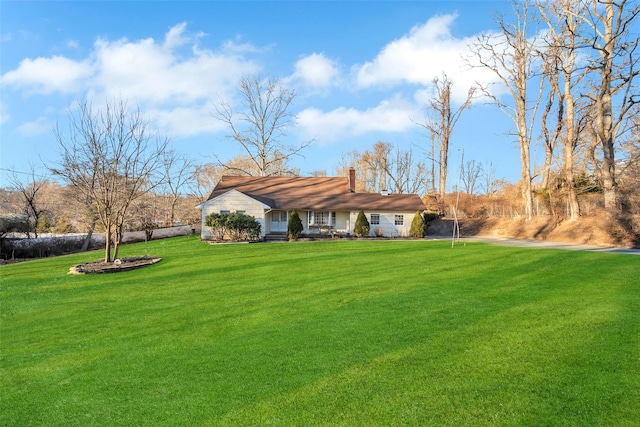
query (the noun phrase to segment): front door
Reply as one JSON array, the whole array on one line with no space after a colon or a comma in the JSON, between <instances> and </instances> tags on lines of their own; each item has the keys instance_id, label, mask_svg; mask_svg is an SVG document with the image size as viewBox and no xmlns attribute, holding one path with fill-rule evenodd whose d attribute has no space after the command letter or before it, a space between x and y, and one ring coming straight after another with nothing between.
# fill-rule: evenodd
<instances>
[{"instance_id":1,"label":"front door","mask_svg":"<svg viewBox=\"0 0 640 427\"><path fill-rule=\"evenodd\" d=\"M270 232L287 232L287 211L271 211L271 217Z\"/></svg>"}]
</instances>

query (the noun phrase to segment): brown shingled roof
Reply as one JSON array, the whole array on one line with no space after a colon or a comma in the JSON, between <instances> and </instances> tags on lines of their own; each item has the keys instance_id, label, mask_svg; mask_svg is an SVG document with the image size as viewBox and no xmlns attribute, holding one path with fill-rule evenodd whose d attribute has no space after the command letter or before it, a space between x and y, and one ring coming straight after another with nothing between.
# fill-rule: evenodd
<instances>
[{"instance_id":1,"label":"brown shingled roof","mask_svg":"<svg viewBox=\"0 0 640 427\"><path fill-rule=\"evenodd\" d=\"M345 211L362 210L387 211L421 211L426 208L419 196L414 194L391 194L386 196L376 193L355 193L350 191L348 178L344 177L251 177L223 176L209 197L209 201L231 190L238 191L264 203L273 209L290 210L322 210Z\"/></svg>"}]
</instances>

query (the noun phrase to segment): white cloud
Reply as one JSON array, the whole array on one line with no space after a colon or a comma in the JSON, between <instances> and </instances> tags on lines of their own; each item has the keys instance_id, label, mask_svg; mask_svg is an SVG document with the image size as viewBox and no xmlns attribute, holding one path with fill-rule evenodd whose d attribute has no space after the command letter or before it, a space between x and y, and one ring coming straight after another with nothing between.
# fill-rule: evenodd
<instances>
[{"instance_id":1,"label":"white cloud","mask_svg":"<svg viewBox=\"0 0 640 427\"><path fill-rule=\"evenodd\" d=\"M169 30L165 36L165 39L163 47L167 50L171 50L184 44L190 41L189 37L185 36L184 34L186 27L186 22L183 22L169 29Z\"/></svg>"},{"instance_id":2,"label":"white cloud","mask_svg":"<svg viewBox=\"0 0 640 427\"><path fill-rule=\"evenodd\" d=\"M411 117L416 115L418 111L415 105L399 97L380 102L376 107L363 110L341 107L328 112L324 112L315 108L309 108L304 110L297 115L297 122L301 131L305 136L315 138L321 143L332 142L341 138L352 136L358 136L370 132L380 131L385 132L402 132L416 125L411 121Z\"/></svg>"},{"instance_id":3,"label":"white cloud","mask_svg":"<svg viewBox=\"0 0 640 427\"><path fill-rule=\"evenodd\" d=\"M147 111L147 115L154 125L168 135L172 137L185 137L209 133L214 133L225 129L224 124L212 116L209 108L205 106L187 107L182 107L159 109Z\"/></svg>"},{"instance_id":4,"label":"white cloud","mask_svg":"<svg viewBox=\"0 0 640 427\"><path fill-rule=\"evenodd\" d=\"M50 58L23 59L17 69L5 73L1 78L2 86L12 86L24 90L30 94L40 94L47 95L57 92L66 93L81 92L85 87L85 82L91 75L93 71L92 65L87 61L76 61L60 56L54 56Z\"/></svg>"},{"instance_id":5,"label":"white cloud","mask_svg":"<svg viewBox=\"0 0 640 427\"><path fill-rule=\"evenodd\" d=\"M463 58L469 55L469 45L476 37L456 38L451 34L450 27L458 16L451 14L432 17L424 24L413 27L408 34L387 44L373 60L353 68L357 85L364 88L380 86L389 87L408 83L431 87L433 79L445 73L453 83L452 92L454 102L462 102L466 97L469 88L477 82L485 83L496 78L479 68L470 69Z\"/></svg>"},{"instance_id":6,"label":"white cloud","mask_svg":"<svg viewBox=\"0 0 640 427\"><path fill-rule=\"evenodd\" d=\"M151 39L134 42L123 40L112 42L100 40L95 44L95 55L98 72L95 83L106 92L112 95L126 94L127 97L153 104L158 104L175 102L182 103L208 99L218 94L227 92L230 86L235 85L239 75L257 71L258 65L237 55L218 54L209 50L194 50L194 54L184 59L180 58L164 45L159 45ZM169 45L176 46L180 38L176 33L170 35Z\"/></svg>"},{"instance_id":7,"label":"white cloud","mask_svg":"<svg viewBox=\"0 0 640 427\"><path fill-rule=\"evenodd\" d=\"M186 33L186 23L181 23L169 29L162 41L158 42L152 38L130 41L126 39L112 40L99 39L94 43L93 50L87 58L78 61L61 56L23 60L17 68L1 76L2 85L22 90L27 94L51 95L55 92L74 95L92 94L97 98L123 98L140 105L143 110L165 109L169 111L186 104L202 104L218 96L226 96L234 91L240 74L257 72L260 68L255 62L234 51L230 51L228 43L223 46L220 52L198 48L199 39L203 34L190 35ZM192 50L187 54L177 49L192 44ZM248 51L250 46L246 43L241 49Z\"/></svg>"},{"instance_id":8,"label":"white cloud","mask_svg":"<svg viewBox=\"0 0 640 427\"><path fill-rule=\"evenodd\" d=\"M295 64L295 70L291 79L295 81L299 81L303 84L312 88L325 88L329 87L335 83L336 79L339 75L339 70L335 62L327 57L323 54L314 53L298 60Z\"/></svg>"},{"instance_id":9,"label":"white cloud","mask_svg":"<svg viewBox=\"0 0 640 427\"><path fill-rule=\"evenodd\" d=\"M54 127L53 123L43 117L42 117L30 122L26 122L18 126L17 129L19 133L25 136L36 136L46 134L50 134Z\"/></svg>"}]
</instances>

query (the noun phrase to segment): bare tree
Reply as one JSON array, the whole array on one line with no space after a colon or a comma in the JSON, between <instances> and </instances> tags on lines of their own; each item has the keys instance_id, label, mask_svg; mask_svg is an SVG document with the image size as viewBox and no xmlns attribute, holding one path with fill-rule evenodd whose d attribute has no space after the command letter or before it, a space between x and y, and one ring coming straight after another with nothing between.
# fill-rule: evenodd
<instances>
[{"instance_id":1,"label":"bare tree","mask_svg":"<svg viewBox=\"0 0 640 427\"><path fill-rule=\"evenodd\" d=\"M480 179L483 173L483 169L482 164L473 160L469 160L462 166L461 173L461 179L465 193L469 194L473 194Z\"/></svg>"},{"instance_id":2,"label":"bare tree","mask_svg":"<svg viewBox=\"0 0 640 427\"><path fill-rule=\"evenodd\" d=\"M52 171L73 186L86 200L90 201L97 216L104 227L106 240L104 262L111 262L111 246L114 242L113 260L117 258L124 224L129 219L128 212L133 202L154 189L161 182L155 178L162 172L163 156L169 141L150 134L148 124L142 118L139 110L130 111L124 101L106 103L105 108L94 111L90 102L83 100L78 103L78 110L69 112L69 129L65 133L57 125L55 132L62 158Z\"/></svg>"},{"instance_id":3,"label":"bare tree","mask_svg":"<svg viewBox=\"0 0 640 427\"><path fill-rule=\"evenodd\" d=\"M491 196L495 194L499 191L503 184L502 180L496 179L496 173L494 164L491 162L486 166L482 166L482 172L480 175L480 179L483 189L485 195Z\"/></svg>"},{"instance_id":4,"label":"bare tree","mask_svg":"<svg viewBox=\"0 0 640 427\"><path fill-rule=\"evenodd\" d=\"M640 73L639 61L640 57L637 52L639 40L630 30L640 14L640 4L623 0L589 0L589 12L576 16L591 30L577 33L575 37L581 37L586 45L597 52L597 57L588 68L595 73L597 82L595 93L591 98L597 109L597 118L595 125L596 134L602 147L603 159L601 170L603 185L605 208L610 211L618 208L618 196L616 176L615 143L621 133L625 119L635 104L640 103L640 97L634 84L634 80Z\"/></svg>"},{"instance_id":5,"label":"bare tree","mask_svg":"<svg viewBox=\"0 0 640 427\"><path fill-rule=\"evenodd\" d=\"M15 171L11 174L10 179L11 183L15 190L21 194L23 205L23 212L27 219L27 224L30 226L26 236L29 237L29 231L33 231L35 237L38 238L38 229L41 220L46 211L42 206L42 192L47 182L44 176L36 174L35 168L31 163L30 168L30 172L26 174L28 179L20 177L20 173Z\"/></svg>"},{"instance_id":6,"label":"bare tree","mask_svg":"<svg viewBox=\"0 0 640 427\"><path fill-rule=\"evenodd\" d=\"M448 170L448 156L451 137L454 129L463 111L471 107L471 103L476 90L475 87L470 88L466 100L456 109L452 108L451 99L451 95L453 83L445 73L441 79L437 77L432 80L436 90L436 95L431 101L428 109L429 114L424 124L418 124L428 130L431 136L431 146L432 171L435 155L433 146L435 139L439 139L439 193L442 198L445 195L447 174ZM435 182L434 173L432 172L432 180Z\"/></svg>"},{"instance_id":7,"label":"bare tree","mask_svg":"<svg viewBox=\"0 0 640 427\"><path fill-rule=\"evenodd\" d=\"M478 37L471 49L475 59L480 66L492 71L511 96L513 103L508 103L492 93L489 87L481 87L482 92L510 118L514 124L520 151L522 191L526 220L531 221L533 214L532 179L531 166L531 145L534 122L541 95L541 90L533 100L528 90L528 83L534 72L534 63L539 42L534 30L530 30L530 24L535 21L531 15L532 11L528 0L522 1L513 1L512 5L516 21L512 23L506 22L502 16L497 21L500 31L494 34L484 34Z\"/></svg>"},{"instance_id":8,"label":"bare tree","mask_svg":"<svg viewBox=\"0 0 640 427\"><path fill-rule=\"evenodd\" d=\"M374 192L378 190L374 187L369 179L370 174L368 173L370 166L362 160L362 155L356 150L349 151L351 152L341 154L341 159L335 171L337 176L348 177L350 169L354 168L356 175L356 186L355 188L356 192Z\"/></svg>"},{"instance_id":9,"label":"bare tree","mask_svg":"<svg viewBox=\"0 0 640 427\"><path fill-rule=\"evenodd\" d=\"M214 106L213 115L228 126L231 132L228 137L240 144L242 148L251 161L258 176L283 175L287 174L286 166L289 159L298 154L313 141L309 141L296 145L288 145L284 142L289 127L295 125L295 117L289 110L296 94L295 90L286 88L276 79L262 80L259 75L241 77L238 92L240 100L240 111L236 113L229 101L222 100ZM246 174L253 174L253 171L239 170Z\"/></svg>"},{"instance_id":10,"label":"bare tree","mask_svg":"<svg viewBox=\"0 0 640 427\"><path fill-rule=\"evenodd\" d=\"M404 150L398 147L394 147L391 143L381 141L375 144L372 150L368 150L364 152L357 163L362 164L365 170L364 175L369 177L369 191L376 191L388 190L399 194L406 193L413 193L426 192L425 186L426 180L426 168L424 164L415 160L412 150Z\"/></svg>"},{"instance_id":11,"label":"bare tree","mask_svg":"<svg viewBox=\"0 0 640 427\"><path fill-rule=\"evenodd\" d=\"M208 164L196 165L194 168L194 179L191 181L190 192L195 195L200 203L205 201L223 174L221 166L213 163L206 163Z\"/></svg>"},{"instance_id":12,"label":"bare tree","mask_svg":"<svg viewBox=\"0 0 640 427\"><path fill-rule=\"evenodd\" d=\"M580 212L574 177L575 153L580 137L580 133L585 123L584 117L578 114L578 105L579 99L575 96L581 88L580 84L586 75L586 70L580 70L577 64L576 52L580 46L577 39L577 34L582 33L581 22L578 18L586 12L585 3L580 0L560 0L556 2L540 4L539 9L548 26L548 39L549 48L544 54L547 64L552 63L553 67L547 67L548 80L552 88L552 92L558 94L558 126L553 137L554 141L559 134L558 130L564 125L563 174L564 182L567 193L567 202L569 209L569 215L572 220L578 219Z\"/></svg>"},{"instance_id":13,"label":"bare tree","mask_svg":"<svg viewBox=\"0 0 640 427\"><path fill-rule=\"evenodd\" d=\"M541 53L544 62L542 79L548 81L550 87L547 97L547 101L543 109L541 117L540 124L545 152L545 158L542 173L542 180L541 187L546 190L549 186L551 170L554 157L555 147L561 135L564 125L564 95L559 86L559 57L557 53L557 49L552 46L546 51ZM555 116L552 114L554 105L556 108L556 112ZM551 117L555 118L555 122L551 123Z\"/></svg>"},{"instance_id":14,"label":"bare tree","mask_svg":"<svg viewBox=\"0 0 640 427\"><path fill-rule=\"evenodd\" d=\"M393 147L390 143L380 141L373 145L372 150L368 150L363 153L360 160L368 166L366 169L372 190L377 192L389 189L387 182L390 158Z\"/></svg>"},{"instance_id":15,"label":"bare tree","mask_svg":"<svg viewBox=\"0 0 640 427\"><path fill-rule=\"evenodd\" d=\"M164 179L162 187L168 199L169 221L169 226L173 226L175 219L175 215L176 207L179 201L183 191L194 178L194 167L192 162L185 156L178 156L173 149L164 153L163 160L163 171Z\"/></svg>"}]
</instances>

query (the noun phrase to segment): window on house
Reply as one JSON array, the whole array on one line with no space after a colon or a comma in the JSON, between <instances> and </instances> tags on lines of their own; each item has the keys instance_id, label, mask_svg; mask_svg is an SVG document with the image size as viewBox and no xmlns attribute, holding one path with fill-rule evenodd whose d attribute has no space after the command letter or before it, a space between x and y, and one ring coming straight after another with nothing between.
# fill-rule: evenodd
<instances>
[{"instance_id":1,"label":"window on house","mask_svg":"<svg viewBox=\"0 0 640 427\"><path fill-rule=\"evenodd\" d=\"M315 225L328 225L329 221L329 219L328 212L315 212Z\"/></svg>"},{"instance_id":2,"label":"window on house","mask_svg":"<svg viewBox=\"0 0 640 427\"><path fill-rule=\"evenodd\" d=\"M404 215L395 215L394 224L397 226L403 226L404 224Z\"/></svg>"},{"instance_id":3,"label":"window on house","mask_svg":"<svg viewBox=\"0 0 640 427\"><path fill-rule=\"evenodd\" d=\"M230 214L230 211L228 210L221 210L220 213L221 215Z\"/></svg>"},{"instance_id":4,"label":"window on house","mask_svg":"<svg viewBox=\"0 0 640 427\"><path fill-rule=\"evenodd\" d=\"M236 213L240 214L244 214L247 212L244 210L237 210Z\"/></svg>"},{"instance_id":5,"label":"window on house","mask_svg":"<svg viewBox=\"0 0 640 427\"><path fill-rule=\"evenodd\" d=\"M380 215L378 214L373 214L372 212L371 217L370 224L373 225L379 225L380 223Z\"/></svg>"},{"instance_id":6,"label":"window on house","mask_svg":"<svg viewBox=\"0 0 640 427\"><path fill-rule=\"evenodd\" d=\"M311 212L309 216L309 225L321 226L334 225L336 221L336 212L322 211L317 211L315 212Z\"/></svg>"}]
</instances>

